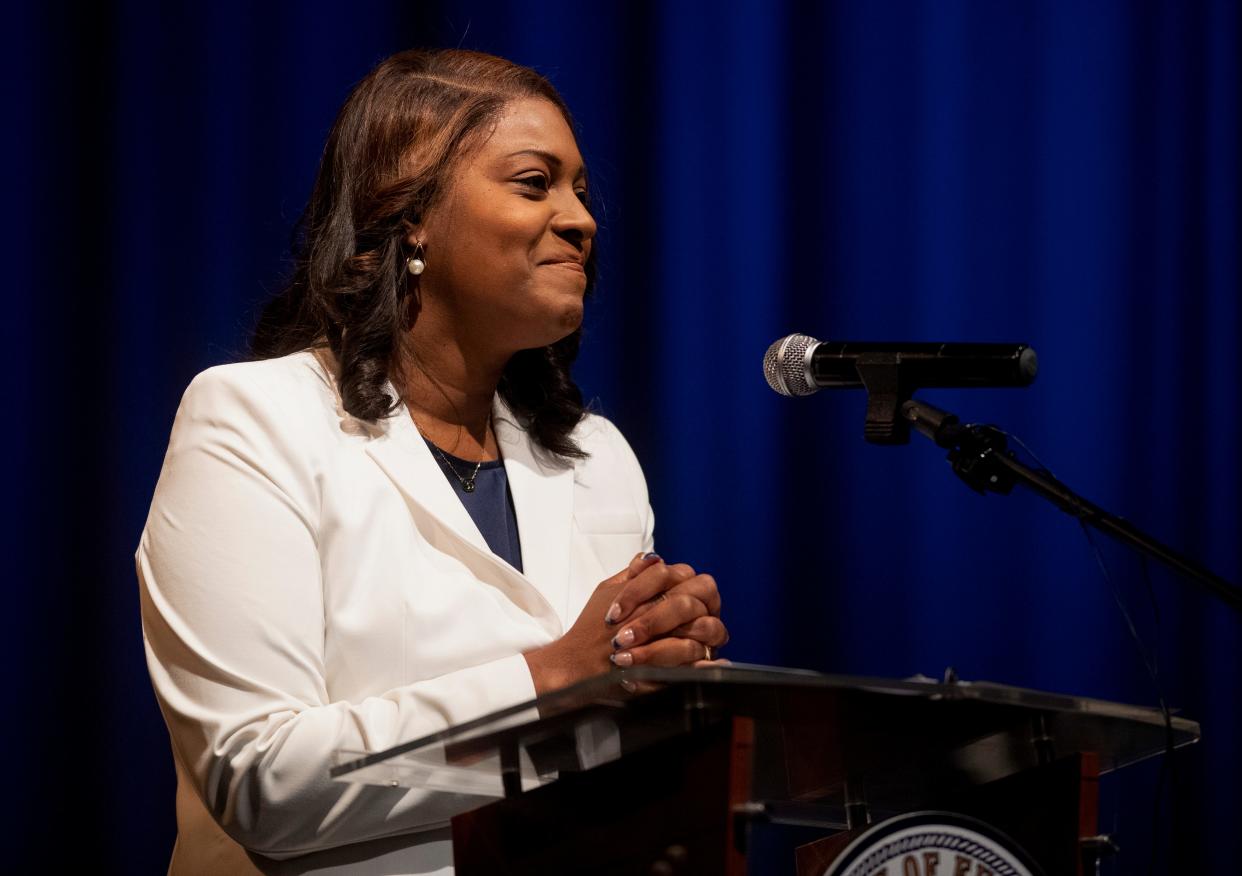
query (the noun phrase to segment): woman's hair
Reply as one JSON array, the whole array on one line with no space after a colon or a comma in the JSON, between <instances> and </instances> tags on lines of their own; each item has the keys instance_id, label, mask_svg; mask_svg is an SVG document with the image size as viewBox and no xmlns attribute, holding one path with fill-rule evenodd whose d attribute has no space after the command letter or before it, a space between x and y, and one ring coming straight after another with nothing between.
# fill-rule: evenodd
<instances>
[{"instance_id":1,"label":"woman's hair","mask_svg":"<svg viewBox=\"0 0 1242 876\"><path fill-rule=\"evenodd\" d=\"M404 241L410 229L444 193L457 162L480 142L505 105L516 99L543 98L557 107L573 127L567 106L552 85L535 71L491 55L459 50L410 50L388 57L352 90L330 132L309 202L295 230L293 274L284 289L263 308L250 347L255 358L271 358L326 345L335 356L343 407L353 416L371 422L391 414L400 403L385 390L389 378L400 388L401 372L398 363L406 330L417 315L417 296L409 296ZM564 457L585 456L570 434L584 414L582 396L569 371L579 349L580 329L550 346L516 352L505 368L497 391L543 449ZM588 293L595 283L594 247L586 264Z\"/></svg>"}]
</instances>

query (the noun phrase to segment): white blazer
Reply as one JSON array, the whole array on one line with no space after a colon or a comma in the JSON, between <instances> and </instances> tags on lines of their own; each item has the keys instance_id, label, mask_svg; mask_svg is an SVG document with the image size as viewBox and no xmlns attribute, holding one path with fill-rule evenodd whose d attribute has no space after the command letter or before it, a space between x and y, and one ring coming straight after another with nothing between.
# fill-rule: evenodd
<instances>
[{"instance_id":1,"label":"white blazer","mask_svg":"<svg viewBox=\"0 0 1242 876\"><path fill-rule=\"evenodd\" d=\"M152 506L136 555L147 658L155 692L169 729L178 776L178 833L170 873L422 874L451 872L450 817L485 800L437 791L348 785L328 779L335 750L379 750L532 698L534 687L522 652L555 640L573 623L596 585L652 546L653 519L640 466L626 442L608 420L588 414L574 435L590 458L568 464L543 455L498 398L492 415L516 510L525 574L493 555L404 409L372 426L345 413L330 373L313 353L299 353L285 358L211 368L194 378L180 405Z\"/></svg>"}]
</instances>

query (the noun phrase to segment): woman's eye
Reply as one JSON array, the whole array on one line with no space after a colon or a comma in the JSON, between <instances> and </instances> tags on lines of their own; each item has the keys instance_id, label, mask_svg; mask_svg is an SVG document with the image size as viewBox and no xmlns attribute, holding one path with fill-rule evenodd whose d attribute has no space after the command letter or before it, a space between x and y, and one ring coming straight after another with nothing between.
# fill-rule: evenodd
<instances>
[{"instance_id":1,"label":"woman's eye","mask_svg":"<svg viewBox=\"0 0 1242 876\"><path fill-rule=\"evenodd\" d=\"M589 205L589 196L587 190L583 189L579 189L574 191L579 201L585 205Z\"/></svg>"},{"instance_id":2,"label":"woman's eye","mask_svg":"<svg viewBox=\"0 0 1242 876\"><path fill-rule=\"evenodd\" d=\"M541 191L547 192L549 185L548 178L541 174L538 174L530 176L517 178L516 182Z\"/></svg>"}]
</instances>

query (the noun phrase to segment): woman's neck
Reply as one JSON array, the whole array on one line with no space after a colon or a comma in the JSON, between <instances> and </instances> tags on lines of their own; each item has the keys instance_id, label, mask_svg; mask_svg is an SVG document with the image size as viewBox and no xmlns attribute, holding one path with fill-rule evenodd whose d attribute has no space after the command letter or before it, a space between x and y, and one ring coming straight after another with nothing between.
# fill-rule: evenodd
<instances>
[{"instance_id":1,"label":"woman's neck","mask_svg":"<svg viewBox=\"0 0 1242 876\"><path fill-rule=\"evenodd\" d=\"M505 363L497 360L485 365L483 359L442 338L437 340L410 337L407 351L401 358L400 388L403 398L420 433L444 450L465 459L494 458L497 454L494 437L489 427L493 400Z\"/></svg>"}]
</instances>

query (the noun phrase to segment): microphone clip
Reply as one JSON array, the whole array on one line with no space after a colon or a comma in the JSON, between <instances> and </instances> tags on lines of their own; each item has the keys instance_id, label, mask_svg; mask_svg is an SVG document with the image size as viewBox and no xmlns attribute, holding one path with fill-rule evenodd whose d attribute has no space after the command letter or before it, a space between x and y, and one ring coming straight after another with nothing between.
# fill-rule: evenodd
<instances>
[{"instance_id":1,"label":"microphone clip","mask_svg":"<svg viewBox=\"0 0 1242 876\"><path fill-rule=\"evenodd\" d=\"M904 381L900 355L896 353L869 353L857 357L855 368L867 394L867 404L864 431L865 440L870 443L885 445L909 444L909 422L900 416L903 404L910 400L914 388Z\"/></svg>"}]
</instances>

